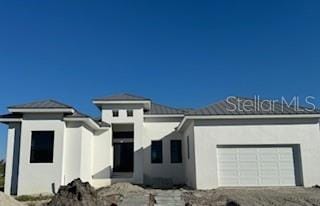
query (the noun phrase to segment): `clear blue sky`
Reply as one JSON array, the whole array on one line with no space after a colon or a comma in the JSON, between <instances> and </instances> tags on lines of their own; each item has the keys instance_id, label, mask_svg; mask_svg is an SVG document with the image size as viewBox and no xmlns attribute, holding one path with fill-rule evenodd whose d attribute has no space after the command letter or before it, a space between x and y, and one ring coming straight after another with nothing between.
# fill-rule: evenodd
<instances>
[{"instance_id":1,"label":"clear blue sky","mask_svg":"<svg viewBox=\"0 0 320 206\"><path fill-rule=\"evenodd\" d=\"M290 97L296 95L302 96L311 95L320 98L319 86L320 68L320 1L269 0L265 1L228 1L215 0L205 1L142 1L41 1L0 1L0 113L5 113L8 105L49 98L53 98L74 106L84 112L98 116L98 110L90 103L93 97L126 91L151 98L158 102L179 107L200 107L230 95L250 96L257 94L267 98ZM0 157L5 157L6 125L0 125Z\"/></svg>"}]
</instances>

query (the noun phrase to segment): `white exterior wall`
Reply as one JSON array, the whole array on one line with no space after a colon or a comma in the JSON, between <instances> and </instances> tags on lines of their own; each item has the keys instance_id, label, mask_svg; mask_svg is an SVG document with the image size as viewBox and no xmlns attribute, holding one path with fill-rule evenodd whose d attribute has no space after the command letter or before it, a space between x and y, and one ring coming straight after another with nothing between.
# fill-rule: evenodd
<instances>
[{"instance_id":1,"label":"white exterior wall","mask_svg":"<svg viewBox=\"0 0 320 206\"><path fill-rule=\"evenodd\" d=\"M64 164L64 184L68 184L70 182L74 179L80 177L81 159L81 147L82 143L81 140L82 132L81 127L82 126L73 124L72 126L68 124L67 123L67 128L65 134L65 144L64 149L65 153Z\"/></svg>"},{"instance_id":2,"label":"white exterior wall","mask_svg":"<svg viewBox=\"0 0 320 206\"><path fill-rule=\"evenodd\" d=\"M16 186L17 182L12 183L12 178L14 171L14 167L19 167L18 157L19 153L18 148L19 150L20 139L21 127L20 123L10 123L8 128L7 145L6 158L5 179L5 183L4 192L9 195L11 194L11 187ZM17 181L17 177L14 177L15 181Z\"/></svg>"},{"instance_id":3,"label":"white exterior wall","mask_svg":"<svg viewBox=\"0 0 320 206\"><path fill-rule=\"evenodd\" d=\"M81 141L81 157L80 176L81 180L84 181L91 182L92 178L92 174L93 156L93 150L92 152L93 146L93 135L90 130L89 130L83 126L81 128L82 132Z\"/></svg>"},{"instance_id":4,"label":"white exterior wall","mask_svg":"<svg viewBox=\"0 0 320 206\"><path fill-rule=\"evenodd\" d=\"M20 158L19 172L18 183L18 195L29 194L48 193L52 193L52 184L54 183L56 191L62 183L63 157L63 146L64 140L65 123L61 121L62 117L61 115L41 115L30 114L24 115L24 119L21 126L21 135ZM53 163L30 163L31 137L31 131L54 131L54 146Z\"/></svg>"},{"instance_id":5,"label":"white exterior wall","mask_svg":"<svg viewBox=\"0 0 320 206\"><path fill-rule=\"evenodd\" d=\"M93 162L92 169L92 182L93 186L98 187L100 187L105 186L110 184L111 171L112 159L113 155L112 138L112 134L110 130L99 133L95 135L93 139L93 157L92 164Z\"/></svg>"},{"instance_id":6,"label":"white exterior wall","mask_svg":"<svg viewBox=\"0 0 320 206\"><path fill-rule=\"evenodd\" d=\"M320 169L319 165L320 155L319 149L320 141L319 125L318 120L306 121L300 119L299 121L288 120L284 120L278 123L273 120L255 120L245 121L239 120L201 121L197 121L194 129L195 137L195 152L196 174L196 189L210 189L218 187L217 164L217 160L216 151L217 145L238 145L285 144L300 144L301 153L302 169L304 186L308 187L316 184L320 184Z\"/></svg>"},{"instance_id":7,"label":"white exterior wall","mask_svg":"<svg viewBox=\"0 0 320 206\"><path fill-rule=\"evenodd\" d=\"M142 105L129 104L131 105L105 105L102 109L102 121L106 122L110 124L134 124L134 167L133 180L135 183L142 184L143 182L143 169L144 165L143 152L143 117L144 113ZM113 108L114 109L119 111L119 117L113 117L112 112ZM127 117L127 112L126 114L127 109L133 110L133 117ZM113 169L113 148L110 159L112 160L111 167ZM110 132L112 133L111 128ZM110 148L106 148L107 150Z\"/></svg>"},{"instance_id":8,"label":"white exterior wall","mask_svg":"<svg viewBox=\"0 0 320 206\"><path fill-rule=\"evenodd\" d=\"M174 184L184 184L184 152L182 155L183 159L183 163L171 163L170 148L170 140L182 140L181 135L174 130L178 126L179 122L171 122L144 122L144 137L143 141L144 155L144 183L148 184L152 183L152 179L156 179L160 178L167 179L171 180ZM158 164L151 164L151 140L162 140L163 154L163 162Z\"/></svg>"},{"instance_id":9,"label":"white exterior wall","mask_svg":"<svg viewBox=\"0 0 320 206\"><path fill-rule=\"evenodd\" d=\"M184 138L183 145L183 159L185 167L184 169L185 177L185 184L193 188L196 188L196 169L195 154L194 135L194 122L191 122L185 129L183 133L183 140ZM189 159L188 156L188 136L189 138Z\"/></svg>"},{"instance_id":10,"label":"white exterior wall","mask_svg":"<svg viewBox=\"0 0 320 206\"><path fill-rule=\"evenodd\" d=\"M68 123L66 130L64 153L65 153L64 164L64 184L68 184L73 180L80 177L82 181L87 181L93 184L93 175L95 159L100 159L100 156L96 156L99 158L95 158L95 149L97 149L97 154L102 150L106 149L106 145L101 145L104 149L95 148L94 142L96 137L92 131L80 123ZM103 156L101 159L103 160Z\"/></svg>"}]
</instances>

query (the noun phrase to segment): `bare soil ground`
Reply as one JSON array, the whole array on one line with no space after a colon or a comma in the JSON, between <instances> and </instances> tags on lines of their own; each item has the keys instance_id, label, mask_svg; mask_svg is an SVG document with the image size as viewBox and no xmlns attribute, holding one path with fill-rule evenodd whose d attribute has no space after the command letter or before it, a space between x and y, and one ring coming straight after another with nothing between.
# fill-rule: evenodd
<instances>
[{"instance_id":1,"label":"bare soil ground","mask_svg":"<svg viewBox=\"0 0 320 206\"><path fill-rule=\"evenodd\" d=\"M221 188L214 190L200 191L202 190L190 190L180 189L179 191L171 190L170 191L179 193L187 206L271 206L320 206L320 187L311 188L293 187L267 188ZM73 206L95 206L124 205L139 205L139 200L147 197L147 203L148 201L148 194L152 194L156 196L158 190L150 189L151 188L146 189L129 183L119 183L106 187L95 190L94 191L90 185L78 181L78 183L69 185L60 191L56 196L52 198L51 203L47 204L50 200L44 200L28 202L19 202L10 197L0 193L0 205L18 206L25 205L33 205L42 206L46 205L55 206L57 205L64 206L68 205ZM151 200L149 205L153 205Z\"/></svg>"},{"instance_id":2,"label":"bare soil ground","mask_svg":"<svg viewBox=\"0 0 320 206\"><path fill-rule=\"evenodd\" d=\"M320 206L320 188L301 188L303 187L285 188L281 187L282 188L220 188L215 190L201 191L197 190L193 191L186 191L183 193L183 197L187 205L200 206L266 206Z\"/></svg>"}]
</instances>

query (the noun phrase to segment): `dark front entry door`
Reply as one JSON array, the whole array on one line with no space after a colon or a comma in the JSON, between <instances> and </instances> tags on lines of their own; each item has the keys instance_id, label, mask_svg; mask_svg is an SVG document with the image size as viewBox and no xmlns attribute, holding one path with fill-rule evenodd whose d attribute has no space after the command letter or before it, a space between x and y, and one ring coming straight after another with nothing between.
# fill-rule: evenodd
<instances>
[{"instance_id":1,"label":"dark front entry door","mask_svg":"<svg viewBox=\"0 0 320 206\"><path fill-rule=\"evenodd\" d=\"M116 172L133 172L133 160L134 156L133 149L133 143L114 143L114 166L113 171Z\"/></svg>"}]
</instances>

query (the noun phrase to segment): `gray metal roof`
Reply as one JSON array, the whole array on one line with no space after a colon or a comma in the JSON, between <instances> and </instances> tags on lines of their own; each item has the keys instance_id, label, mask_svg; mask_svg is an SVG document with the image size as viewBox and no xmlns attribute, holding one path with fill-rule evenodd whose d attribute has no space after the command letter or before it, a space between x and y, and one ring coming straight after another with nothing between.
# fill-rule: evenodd
<instances>
[{"instance_id":1,"label":"gray metal roof","mask_svg":"<svg viewBox=\"0 0 320 206\"><path fill-rule=\"evenodd\" d=\"M63 103L59 102L55 100L47 99L49 100L46 100L36 101L24 104L10 106L7 108L14 108L33 109L37 109L44 108L42 109L59 108L72 108L72 107Z\"/></svg>"},{"instance_id":2,"label":"gray metal roof","mask_svg":"<svg viewBox=\"0 0 320 206\"><path fill-rule=\"evenodd\" d=\"M89 115L79 112L80 111L74 110L76 111L72 114L65 115L65 117L78 118L90 118L95 122L101 127L108 127L111 125L101 120L101 118L94 118Z\"/></svg>"},{"instance_id":3,"label":"gray metal roof","mask_svg":"<svg viewBox=\"0 0 320 206\"><path fill-rule=\"evenodd\" d=\"M137 101L146 100L150 100L150 99L143 97L139 96L126 93L120 93L122 94L118 94L102 97L96 98L93 100L110 101Z\"/></svg>"},{"instance_id":4,"label":"gray metal roof","mask_svg":"<svg viewBox=\"0 0 320 206\"><path fill-rule=\"evenodd\" d=\"M226 99L217 103L215 103L206 107L190 111L185 114L188 115L272 115L295 114L320 114L320 110L311 110L310 108L302 107L295 107L289 106L284 103L276 103L272 104L261 101L263 100L252 99L240 97L233 97L235 98Z\"/></svg>"},{"instance_id":5,"label":"gray metal roof","mask_svg":"<svg viewBox=\"0 0 320 206\"><path fill-rule=\"evenodd\" d=\"M179 109L163 105L155 103L153 103L152 101L150 110L146 111L145 110L145 114L161 114L159 115L164 114L184 114L185 112L185 110L181 109Z\"/></svg>"}]
</instances>

